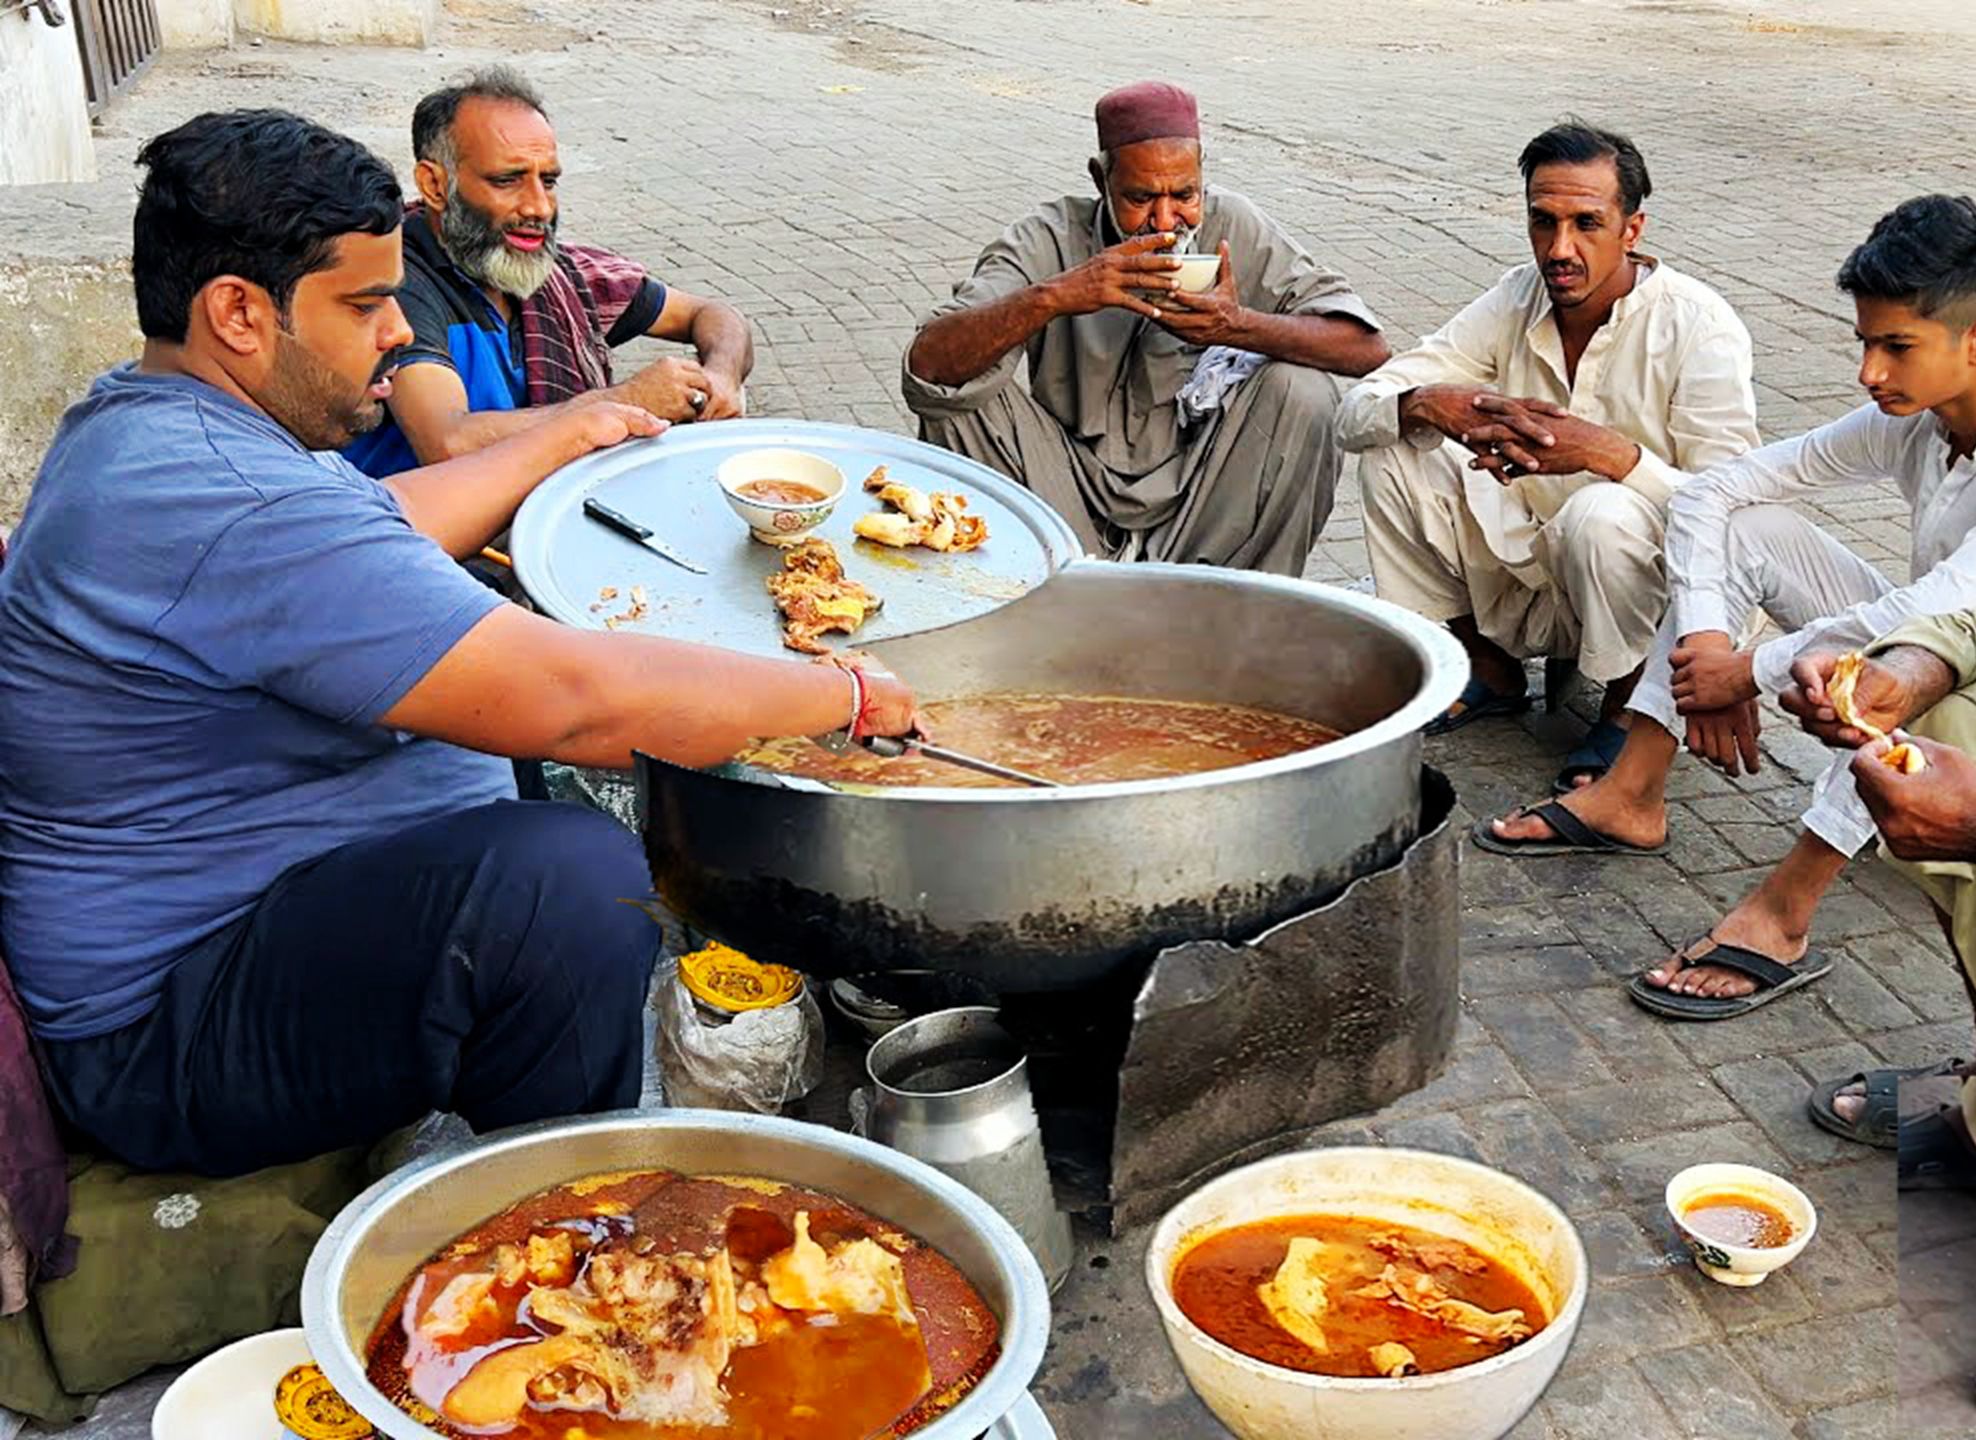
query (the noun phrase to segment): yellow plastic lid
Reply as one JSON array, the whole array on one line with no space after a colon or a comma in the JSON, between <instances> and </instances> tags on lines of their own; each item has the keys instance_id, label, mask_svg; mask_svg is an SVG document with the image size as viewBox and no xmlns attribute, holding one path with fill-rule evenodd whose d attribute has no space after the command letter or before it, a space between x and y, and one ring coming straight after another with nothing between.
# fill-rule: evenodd
<instances>
[{"instance_id":1,"label":"yellow plastic lid","mask_svg":"<svg viewBox=\"0 0 1976 1440\"><path fill-rule=\"evenodd\" d=\"M715 941L678 959L680 976L688 991L696 998L716 1008L735 1013L776 1007L793 1000L802 992L803 980L800 973L787 967L756 962L737 950Z\"/></svg>"},{"instance_id":2,"label":"yellow plastic lid","mask_svg":"<svg viewBox=\"0 0 1976 1440\"><path fill-rule=\"evenodd\" d=\"M276 1387L274 1405L277 1419L287 1432L303 1440L367 1440L375 1435L373 1427L336 1392L316 1365L304 1364L293 1368L285 1374Z\"/></svg>"}]
</instances>

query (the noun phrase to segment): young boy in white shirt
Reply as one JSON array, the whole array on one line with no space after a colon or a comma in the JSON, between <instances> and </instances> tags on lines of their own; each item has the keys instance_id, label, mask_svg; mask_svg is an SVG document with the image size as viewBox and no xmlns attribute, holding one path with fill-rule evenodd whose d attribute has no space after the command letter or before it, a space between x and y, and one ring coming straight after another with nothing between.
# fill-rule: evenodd
<instances>
[{"instance_id":1,"label":"young boy in white shirt","mask_svg":"<svg viewBox=\"0 0 1976 1440\"><path fill-rule=\"evenodd\" d=\"M1804 651L1857 649L1911 617L1976 606L1976 227L1976 200L1932 194L1906 202L1882 219L1840 270L1839 286L1854 298L1863 357L1858 377L1872 402L1835 422L1720 465L1675 493L1668 525L1669 612L1629 704L1635 721L1608 775L1580 791L1476 826L1475 842L1487 850L1522 855L1662 853L1666 840L1665 780L1682 745L1733 775L1757 765L1758 698L1790 687L1792 662ZM1808 948L1815 905L1846 863L1876 833L1842 755L1817 782L1804 833L1782 863L1709 932L1629 983L1632 998L1656 1013L1689 1020L1729 1019L1820 977L1831 965ZM1869 486L1893 479L1912 514L1912 582L1899 587L1783 502L1840 486ZM1755 648L1738 647L1737 636L1759 609L1787 632Z\"/></svg>"}]
</instances>

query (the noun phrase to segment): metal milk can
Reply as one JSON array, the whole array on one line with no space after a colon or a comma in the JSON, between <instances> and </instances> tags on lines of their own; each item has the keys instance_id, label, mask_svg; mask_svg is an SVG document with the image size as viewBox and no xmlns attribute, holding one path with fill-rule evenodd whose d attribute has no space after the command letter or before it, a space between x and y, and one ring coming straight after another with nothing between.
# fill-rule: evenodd
<instances>
[{"instance_id":1,"label":"metal milk can","mask_svg":"<svg viewBox=\"0 0 1976 1440\"><path fill-rule=\"evenodd\" d=\"M911 1020L888 1033L873 1046L866 1061L874 1092L863 1124L868 1137L932 1165L987 1200L1014 1226L1037 1258L1053 1292L1068 1273L1074 1255L1069 1219L1056 1205L1028 1079L1026 1056L989 1006L943 1010Z\"/></svg>"}]
</instances>

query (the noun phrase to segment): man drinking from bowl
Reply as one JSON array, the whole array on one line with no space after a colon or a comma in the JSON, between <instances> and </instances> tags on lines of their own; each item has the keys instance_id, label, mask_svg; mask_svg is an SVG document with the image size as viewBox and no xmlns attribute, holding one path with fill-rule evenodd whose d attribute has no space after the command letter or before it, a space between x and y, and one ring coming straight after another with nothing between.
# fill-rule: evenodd
<instances>
[{"instance_id":1,"label":"man drinking from bowl","mask_svg":"<svg viewBox=\"0 0 1976 1440\"><path fill-rule=\"evenodd\" d=\"M522 76L495 66L425 97L415 109L412 131L419 195L404 230L405 280L397 295L411 330L385 424L352 442L346 454L364 472L379 477L470 453L572 407L605 399L638 406L672 423L735 417L743 411L742 387L754 361L749 325L731 306L660 283L636 262L601 248L569 244L558 238L561 163L544 102ZM690 343L698 358L668 356L613 384L611 350L641 336Z\"/></svg>"},{"instance_id":2,"label":"man drinking from bowl","mask_svg":"<svg viewBox=\"0 0 1976 1440\"><path fill-rule=\"evenodd\" d=\"M1333 428L1339 390L1331 374L1364 375L1390 354L1373 315L1339 275L1320 266L1290 234L1243 196L1204 184L1197 103L1178 86L1148 81L1109 93L1095 107L1100 154L1089 163L1097 195L1052 200L1007 228L923 326L903 359L903 392L925 439L991 465L1028 487L1069 520L1090 552L1115 559L1199 562L1298 576L1331 508L1340 460ZM1212 256L1215 279L1197 294L1182 288L1182 253ZM1014 380L1022 359L1028 360L1029 390Z\"/></svg>"},{"instance_id":3,"label":"man drinking from bowl","mask_svg":"<svg viewBox=\"0 0 1976 1440\"><path fill-rule=\"evenodd\" d=\"M333 452L380 422L396 352L411 336L400 311L402 195L388 166L355 142L279 110L201 115L145 146L132 261L143 357L103 375L61 421L0 572L0 947L43 1051L50 1093L71 1124L107 1151L139 1167L231 1175L371 1141L438 1108L484 1128L632 1105L640 1093L642 1012L658 931L635 904L650 888L638 841L604 815L574 805L518 802L509 756L627 769L635 751L704 766L759 736L906 732L914 701L897 681L644 636L571 630L505 602L453 562L483 546L546 473L594 449L664 428L647 411L607 402L570 410L464 458L373 481Z\"/></svg>"}]
</instances>

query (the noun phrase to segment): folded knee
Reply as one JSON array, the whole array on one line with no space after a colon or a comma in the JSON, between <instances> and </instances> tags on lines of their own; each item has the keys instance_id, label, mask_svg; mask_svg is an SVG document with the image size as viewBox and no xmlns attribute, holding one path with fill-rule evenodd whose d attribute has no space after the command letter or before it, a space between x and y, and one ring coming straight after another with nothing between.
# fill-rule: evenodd
<instances>
[{"instance_id":1,"label":"folded knee","mask_svg":"<svg viewBox=\"0 0 1976 1440\"><path fill-rule=\"evenodd\" d=\"M643 939L656 942L657 927L641 906L651 895L651 879L640 841L621 825L601 813L572 803L519 802L493 807L482 878L490 906L510 911L516 923L526 923L531 931L580 938L573 951L592 946L609 954Z\"/></svg>"},{"instance_id":2,"label":"folded knee","mask_svg":"<svg viewBox=\"0 0 1976 1440\"><path fill-rule=\"evenodd\" d=\"M1259 367L1248 383L1257 387L1264 397L1273 399L1286 409L1316 418L1328 418L1338 406L1341 392L1335 378L1326 371L1285 361L1269 361Z\"/></svg>"},{"instance_id":3,"label":"folded knee","mask_svg":"<svg viewBox=\"0 0 1976 1440\"><path fill-rule=\"evenodd\" d=\"M1754 550L1767 552L1773 550L1780 539L1798 534L1810 527L1810 522L1789 507L1779 504L1760 504L1737 509L1729 516L1726 527L1727 542L1731 548L1746 552Z\"/></svg>"},{"instance_id":4,"label":"folded knee","mask_svg":"<svg viewBox=\"0 0 1976 1440\"><path fill-rule=\"evenodd\" d=\"M1363 505L1368 515L1396 515L1405 512L1410 485L1402 463L1401 445L1366 451L1358 456L1358 473Z\"/></svg>"}]
</instances>

